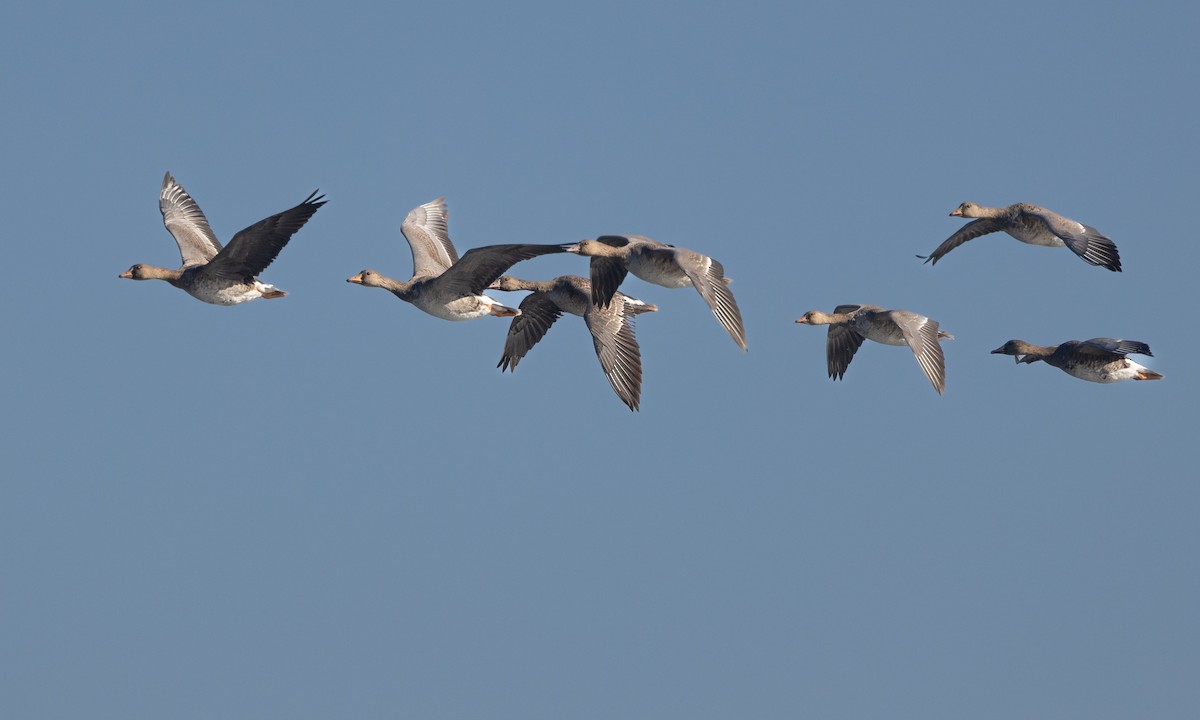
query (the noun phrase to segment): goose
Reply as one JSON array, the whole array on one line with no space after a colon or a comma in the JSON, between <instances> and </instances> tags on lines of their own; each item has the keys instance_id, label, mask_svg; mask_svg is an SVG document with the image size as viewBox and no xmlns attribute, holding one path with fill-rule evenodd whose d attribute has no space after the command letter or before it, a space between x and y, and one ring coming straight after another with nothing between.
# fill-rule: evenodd
<instances>
[{"instance_id":1,"label":"goose","mask_svg":"<svg viewBox=\"0 0 1200 720\"><path fill-rule=\"evenodd\" d=\"M1126 357L1130 354L1152 355L1149 346L1144 342L1109 338L1094 338L1086 341L1070 340L1055 346L1039 346L1014 338L990 353L1014 356L1017 363L1031 363L1042 361L1061 370L1074 377L1087 381L1107 384L1127 380L1152 380L1163 379L1163 375L1148 369Z\"/></svg>"},{"instance_id":2,"label":"goose","mask_svg":"<svg viewBox=\"0 0 1200 720\"><path fill-rule=\"evenodd\" d=\"M986 234L1002 231L1024 243L1052 247L1067 247L1089 264L1097 265L1118 273L1122 270L1118 249L1112 241L1094 228L1032 204L1018 203L1000 208L982 206L972 202L965 202L949 214L953 217L978 218L963 226L940 245L928 256L916 256L934 265L945 255L963 243Z\"/></svg>"},{"instance_id":3,"label":"goose","mask_svg":"<svg viewBox=\"0 0 1200 720\"><path fill-rule=\"evenodd\" d=\"M389 290L397 297L438 318L453 321L465 321L489 315L507 317L519 315L520 310L505 306L482 292L510 267L520 261L547 254L565 252L566 245L502 244L474 248L459 257L448 235L447 226L447 211L444 197L421 205L409 212L402 224L401 230L411 249L414 270L411 280L406 282L390 278L368 268L346 280L350 283Z\"/></svg>"},{"instance_id":4,"label":"goose","mask_svg":"<svg viewBox=\"0 0 1200 720\"><path fill-rule=\"evenodd\" d=\"M868 339L884 344L910 347L918 362L939 395L945 392L945 374L944 355L939 342L944 339L954 339L952 335L939 329L938 321L906 310L886 310L878 306L849 304L837 306L832 314L814 310L805 313L796 323L815 325L829 325L826 348L829 377L836 380L842 378L859 347Z\"/></svg>"},{"instance_id":5,"label":"goose","mask_svg":"<svg viewBox=\"0 0 1200 720\"><path fill-rule=\"evenodd\" d=\"M256 276L270 265L291 238L325 202L315 191L299 205L261 220L235 234L227 246L222 247L198 205L182 186L167 171L160 192L160 208L166 228L174 238L181 254L182 266L174 270L147 264L136 264L120 274L120 278L138 280L163 280L204 302L219 305L236 305L262 298L273 299L285 297L284 291L258 280Z\"/></svg>"},{"instance_id":6,"label":"goose","mask_svg":"<svg viewBox=\"0 0 1200 720\"><path fill-rule=\"evenodd\" d=\"M642 375L640 347L635 336L634 322L638 314L657 311L657 307L619 292L615 292L610 303L602 308L593 303L591 296L591 282L586 278L570 275L560 276L549 281L531 281L505 275L492 284L492 289L507 291L533 291L520 302L520 315L512 319L498 368L514 372L518 363L548 331L563 312L582 317L592 336L594 348L604 373L618 398L633 411L639 410Z\"/></svg>"},{"instance_id":7,"label":"goose","mask_svg":"<svg viewBox=\"0 0 1200 720\"><path fill-rule=\"evenodd\" d=\"M605 235L593 240L584 240L567 248L568 252L590 257L590 276L593 303L602 307L607 305L629 272L647 282L670 288L694 287L709 306L717 319L743 351L747 350L746 337L742 317L735 299L726 286L731 282L724 274L723 265L714 259L694 251L669 245L638 235Z\"/></svg>"}]
</instances>

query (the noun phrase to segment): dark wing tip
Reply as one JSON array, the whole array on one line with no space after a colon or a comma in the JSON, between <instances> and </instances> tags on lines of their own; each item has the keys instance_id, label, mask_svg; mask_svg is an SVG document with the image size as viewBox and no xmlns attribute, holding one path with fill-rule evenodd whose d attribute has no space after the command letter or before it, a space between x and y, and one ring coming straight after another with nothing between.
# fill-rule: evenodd
<instances>
[{"instance_id":1,"label":"dark wing tip","mask_svg":"<svg viewBox=\"0 0 1200 720\"><path fill-rule=\"evenodd\" d=\"M1083 259L1091 264L1100 266L1114 272L1122 272L1122 266L1118 250L1114 243L1105 238L1101 242L1090 242L1082 255Z\"/></svg>"}]
</instances>

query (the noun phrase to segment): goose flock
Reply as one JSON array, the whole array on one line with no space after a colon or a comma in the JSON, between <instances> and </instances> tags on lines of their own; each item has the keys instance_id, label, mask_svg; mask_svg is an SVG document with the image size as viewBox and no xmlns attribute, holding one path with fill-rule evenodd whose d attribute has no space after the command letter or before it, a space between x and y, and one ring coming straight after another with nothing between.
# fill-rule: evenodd
<instances>
[{"instance_id":1,"label":"goose flock","mask_svg":"<svg viewBox=\"0 0 1200 720\"><path fill-rule=\"evenodd\" d=\"M500 244L473 248L460 257L449 237L444 197L410 210L400 228L412 252L413 274L407 283L366 268L346 282L383 289L427 313L444 320L463 321L491 315L512 318L498 367L511 372L563 313L582 317L590 333L601 368L617 397L633 411L639 410L642 381L641 353L635 334L635 316L658 308L619 291L628 274L666 288L694 288L741 351L748 349L743 319L720 262L699 252L658 242L639 235L605 235L571 244ZM222 247L200 207L168 171L161 187L159 203L165 226L177 243L182 263L178 270L137 263L118 276L131 280L163 280L204 302L226 306L285 297L287 293L257 278L326 201L316 190L297 206L266 218L238 232ZM795 323L827 326L826 349L828 376L841 380L864 340L909 348L938 395L945 393L946 373L941 341L954 338L934 320L911 311L845 303L829 313L809 310ZM1026 244L1068 248L1085 261L1117 273L1123 270L1116 245L1095 228L1026 202L996 209L965 201L949 215L972 219L921 260L934 265L955 248L974 238L1001 231ZM1017 364L1042 361L1080 379L1098 383L1162 379L1161 375L1127 358L1128 354L1152 355L1147 343L1110 337L1039 346L1014 338L991 353L1015 356ZM517 263L558 252L589 257L589 277L566 275L543 281L525 280L505 273ZM517 308L507 307L483 291L528 292Z\"/></svg>"}]
</instances>

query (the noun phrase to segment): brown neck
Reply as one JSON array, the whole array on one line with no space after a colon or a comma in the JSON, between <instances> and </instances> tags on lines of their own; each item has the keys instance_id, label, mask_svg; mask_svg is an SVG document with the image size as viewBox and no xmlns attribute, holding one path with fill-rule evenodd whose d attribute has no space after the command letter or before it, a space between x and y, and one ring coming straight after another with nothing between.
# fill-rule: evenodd
<instances>
[{"instance_id":1,"label":"brown neck","mask_svg":"<svg viewBox=\"0 0 1200 720\"><path fill-rule=\"evenodd\" d=\"M177 269L171 269L142 264L141 269L141 279L151 279L164 280L176 286L182 277L182 271Z\"/></svg>"},{"instance_id":2,"label":"brown neck","mask_svg":"<svg viewBox=\"0 0 1200 720\"><path fill-rule=\"evenodd\" d=\"M809 323L816 325L827 325L847 323L851 321L851 315L843 313L835 313L829 314L818 311L812 311Z\"/></svg>"},{"instance_id":3,"label":"brown neck","mask_svg":"<svg viewBox=\"0 0 1200 720\"><path fill-rule=\"evenodd\" d=\"M388 290L401 299L407 300L411 294L413 286L413 282L405 282L384 276L380 276L380 282L375 286Z\"/></svg>"},{"instance_id":4,"label":"brown neck","mask_svg":"<svg viewBox=\"0 0 1200 720\"><path fill-rule=\"evenodd\" d=\"M1022 342L1019 347L1022 355L1028 358L1027 362L1032 362L1037 360L1041 360L1052 355L1057 350L1058 346L1040 346L1029 343Z\"/></svg>"}]
</instances>

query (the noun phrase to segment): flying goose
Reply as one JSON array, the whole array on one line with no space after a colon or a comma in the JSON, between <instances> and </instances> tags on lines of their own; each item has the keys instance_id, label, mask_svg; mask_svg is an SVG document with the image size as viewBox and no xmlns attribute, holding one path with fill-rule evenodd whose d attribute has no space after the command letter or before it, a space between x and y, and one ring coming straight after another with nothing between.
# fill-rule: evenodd
<instances>
[{"instance_id":1,"label":"flying goose","mask_svg":"<svg viewBox=\"0 0 1200 720\"><path fill-rule=\"evenodd\" d=\"M878 306L846 304L837 306L832 314L814 310L805 313L796 323L815 325L829 325L826 348L829 378L841 380L856 352L865 340L869 339L883 344L910 347L921 367L938 393L943 395L945 387L945 365L940 340L954 337L939 329L939 322L906 310L886 310Z\"/></svg>"},{"instance_id":2,"label":"flying goose","mask_svg":"<svg viewBox=\"0 0 1200 720\"><path fill-rule=\"evenodd\" d=\"M392 279L368 268L346 280L351 283L387 289L399 298L438 318L454 321L465 321L489 315L505 317L519 315L521 311L503 305L482 292L514 263L547 254L565 252L566 245L502 244L475 248L465 253L460 259L448 235L445 199L440 198L414 208L402 223L401 230L411 249L414 268L412 278L407 282Z\"/></svg>"},{"instance_id":3,"label":"flying goose","mask_svg":"<svg viewBox=\"0 0 1200 720\"><path fill-rule=\"evenodd\" d=\"M144 264L135 264L118 276L128 280L163 280L204 302L221 305L235 305L262 298L271 299L284 297L287 293L257 279L257 274L267 268L293 236L325 202L315 191L302 203L290 209L266 218L238 232L225 247L221 246L202 211L184 188L167 171L160 192L160 209L166 227L176 241L182 257L182 266L175 270Z\"/></svg>"},{"instance_id":4,"label":"flying goose","mask_svg":"<svg viewBox=\"0 0 1200 720\"><path fill-rule=\"evenodd\" d=\"M570 247L566 251L590 257L590 275L593 303L602 307L607 305L629 272L647 282L670 288L694 287L709 306L718 320L741 349L747 350L745 331L741 314L733 295L726 286L730 283L720 262L694 251L661 243L639 235L605 235L593 240L584 240Z\"/></svg>"},{"instance_id":5,"label":"flying goose","mask_svg":"<svg viewBox=\"0 0 1200 720\"><path fill-rule=\"evenodd\" d=\"M1156 380L1165 377L1127 358L1128 353L1152 356L1149 346L1143 342L1108 338L1094 338L1086 341L1070 340L1055 346L1039 346L1016 339L1007 342L991 354L1013 355L1017 363L1031 363L1042 361L1061 370L1074 377L1087 381L1107 384L1127 380Z\"/></svg>"},{"instance_id":6,"label":"flying goose","mask_svg":"<svg viewBox=\"0 0 1200 720\"><path fill-rule=\"evenodd\" d=\"M1089 264L1101 266L1115 272L1121 272L1120 259L1116 245L1096 229L1043 208L1027 203L1018 203L1000 208L992 208L965 201L949 215L955 217L978 218L963 226L940 245L928 256L917 256L934 265L945 255L963 243L986 234L1002 231L1024 243L1052 247L1067 247Z\"/></svg>"},{"instance_id":7,"label":"flying goose","mask_svg":"<svg viewBox=\"0 0 1200 720\"><path fill-rule=\"evenodd\" d=\"M498 368L514 371L518 363L548 331L553 323L565 312L582 317L591 333L595 350L603 371L615 393L634 412L639 409L642 378L640 347L635 336L634 320L637 314L657 311L657 307L616 291L607 306L602 308L592 302L590 281L582 277L570 275L558 277L549 281L529 281L505 275L492 284L492 288L505 291L533 291L520 302L520 315L513 318Z\"/></svg>"}]
</instances>

